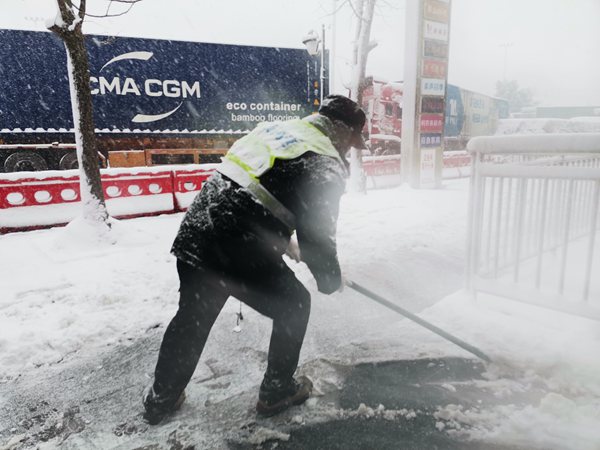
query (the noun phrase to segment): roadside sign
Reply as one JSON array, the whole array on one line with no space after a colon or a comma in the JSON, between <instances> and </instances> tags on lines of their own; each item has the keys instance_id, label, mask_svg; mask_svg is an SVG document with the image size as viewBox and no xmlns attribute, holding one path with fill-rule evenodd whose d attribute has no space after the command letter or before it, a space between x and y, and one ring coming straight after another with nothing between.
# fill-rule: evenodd
<instances>
[{"instance_id":1,"label":"roadside sign","mask_svg":"<svg viewBox=\"0 0 600 450\"><path fill-rule=\"evenodd\" d=\"M445 79L446 77L447 65L446 61L442 61L433 59L428 59L424 58L422 61L422 77L438 78Z\"/></svg>"},{"instance_id":2,"label":"roadside sign","mask_svg":"<svg viewBox=\"0 0 600 450\"><path fill-rule=\"evenodd\" d=\"M448 50L448 45L447 43L434 40L424 40L423 44L424 48L423 51L423 56L428 57L442 58L443 59L447 58Z\"/></svg>"},{"instance_id":3,"label":"roadside sign","mask_svg":"<svg viewBox=\"0 0 600 450\"><path fill-rule=\"evenodd\" d=\"M440 147L442 143L442 137L441 133L425 133L420 135L420 143L421 147Z\"/></svg>"},{"instance_id":4,"label":"roadside sign","mask_svg":"<svg viewBox=\"0 0 600 450\"><path fill-rule=\"evenodd\" d=\"M435 149L424 149L421 151L420 170L420 178L421 184L428 185L435 183Z\"/></svg>"},{"instance_id":5,"label":"roadside sign","mask_svg":"<svg viewBox=\"0 0 600 450\"><path fill-rule=\"evenodd\" d=\"M421 78L421 95L444 96L445 94L445 80L441 79L426 78Z\"/></svg>"},{"instance_id":6,"label":"roadside sign","mask_svg":"<svg viewBox=\"0 0 600 450\"><path fill-rule=\"evenodd\" d=\"M444 99L439 97L421 97L421 113L438 113L436 114L444 113Z\"/></svg>"},{"instance_id":7,"label":"roadside sign","mask_svg":"<svg viewBox=\"0 0 600 450\"><path fill-rule=\"evenodd\" d=\"M444 114L421 114L420 119L420 132L427 132L442 133L444 125Z\"/></svg>"},{"instance_id":8,"label":"roadside sign","mask_svg":"<svg viewBox=\"0 0 600 450\"><path fill-rule=\"evenodd\" d=\"M443 2L436 0L425 0L424 7L424 16L425 18L444 23L448 23L449 19L449 7L448 3Z\"/></svg>"},{"instance_id":9,"label":"roadside sign","mask_svg":"<svg viewBox=\"0 0 600 450\"><path fill-rule=\"evenodd\" d=\"M448 52L449 30L451 4L450 0L412 0L407 2L406 17L406 37L404 91L403 130L402 166L404 177L409 180L413 187L423 187L427 185L440 186L442 177L445 113L445 102L448 65Z\"/></svg>"},{"instance_id":10,"label":"roadside sign","mask_svg":"<svg viewBox=\"0 0 600 450\"><path fill-rule=\"evenodd\" d=\"M425 20L423 26L423 37L426 39L433 39L442 41L447 42L449 35L449 29L448 24L433 21Z\"/></svg>"}]
</instances>

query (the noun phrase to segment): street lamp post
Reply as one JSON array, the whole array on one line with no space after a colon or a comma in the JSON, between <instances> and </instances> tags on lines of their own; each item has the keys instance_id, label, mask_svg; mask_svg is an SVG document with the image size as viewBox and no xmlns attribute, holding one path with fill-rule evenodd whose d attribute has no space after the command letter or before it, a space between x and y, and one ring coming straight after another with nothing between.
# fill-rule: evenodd
<instances>
[{"instance_id":1,"label":"street lamp post","mask_svg":"<svg viewBox=\"0 0 600 450\"><path fill-rule=\"evenodd\" d=\"M323 24L320 38L314 30L312 30L304 37L302 42L306 47L308 53L312 56L320 55L320 72L319 76L320 90L320 105L323 100L325 72L324 64L325 50L325 27Z\"/></svg>"}]
</instances>

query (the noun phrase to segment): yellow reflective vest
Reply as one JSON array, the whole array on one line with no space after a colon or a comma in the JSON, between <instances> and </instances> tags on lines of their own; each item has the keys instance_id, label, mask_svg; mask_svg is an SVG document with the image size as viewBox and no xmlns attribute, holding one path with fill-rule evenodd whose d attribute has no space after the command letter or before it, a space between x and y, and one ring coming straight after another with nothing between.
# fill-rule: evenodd
<instances>
[{"instance_id":1,"label":"yellow reflective vest","mask_svg":"<svg viewBox=\"0 0 600 450\"><path fill-rule=\"evenodd\" d=\"M266 172L273 167L276 159L294 159L309 151L341 160L340 156L328 137L308 121L296 119L291 121L281 122L269 122L261 123L250 133L234 143L224 158L225 161L234 163L241 167L253 179L257 179Z\"/></svg>"}]
</instances>

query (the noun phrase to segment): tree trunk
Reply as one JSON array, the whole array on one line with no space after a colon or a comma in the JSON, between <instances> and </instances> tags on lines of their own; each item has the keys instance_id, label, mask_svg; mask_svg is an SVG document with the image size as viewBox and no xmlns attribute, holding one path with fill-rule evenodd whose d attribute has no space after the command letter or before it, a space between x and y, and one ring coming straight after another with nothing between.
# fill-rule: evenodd
<instances>
[{"instance_id":1,"label":"tree trunk","mask_svg":"<svg viewBox=\"0 0 600 450\"><path fill-rule=\"evenodd\" d=\"M376 0L360 0L356 10L359 15L357 19L357 25L355 33L355 39L353 52L354 60L352 75L352 87L351 85L352 98L360 104L362 100L362 92L364 85L368 55L375 45L370 42L370 36Z\"/></svg>"},{"instance_id":2,"label":"tree trunk","mask_svg":"<svg viewBox=\"0 0 600 450\"><path fill-rule=\"evenodd\" d=\"M85 221L92 224L98 224L105 230L110 228L101 181L94 124L92 98L89 83L90 79L87 50L85 46L85 37L82 31L82 25L85 14L85 1L81 0L78 12L73 6L70 0L57 0L58 14L54 25L48 28L63 40L66 50L74 130L80 174L80 192L82 203L82 216Z\"/></svg>"},{"instance_id":3,"label":"tree trunk","mask_svg":"<svg viewBox=\"0 0 600 450\"><path fill-rule=\"evenodd\" d=\"M93 113L92 98L89 86L89 73L87 52L83 35L79 36L73 35L64 39L65 47L67 52L69 77L77 153L80 170L80 186L83 209L83 215L85 219L107 223L108 215L106 209L99 168Z\"/></svg>"},{"instance_id":4,"label":"tree trunk","mask_svg":"<svg viewBox=\"0 0 600 450\"><path fill-rule=\"evenodd\" d=\"M353 62L351 84L351 98L360 105L362 101L362 93L364 86L367 59L369 52L375 47L370 42L370 34L376 0L358 0L355 6L355 11L357 15L356 22L355 38L353 50ZM351 167L351 174L349 186L351 191L358 192L366 192L366 177L362 165L362 158L359 150L352 148L351 153L350 165Z\"/></svg>"}]
</instances>

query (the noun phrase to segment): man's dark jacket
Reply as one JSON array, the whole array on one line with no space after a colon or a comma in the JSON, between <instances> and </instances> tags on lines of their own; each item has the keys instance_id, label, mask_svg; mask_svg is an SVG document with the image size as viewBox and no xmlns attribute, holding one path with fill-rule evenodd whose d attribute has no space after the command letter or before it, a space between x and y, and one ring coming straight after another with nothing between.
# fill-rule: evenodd
<instances>
[{"instance_id":1,"label":"man's dark jacket","mask_svg":"<svg viewBox=\"0 0 600 450\"><path fill-rule=\"evenodd\" d=\"M208 179L190 207L184 218L172 248L172 253L180 260L200 269L224 273L244 279L258 279L270 271L281 269L285 263L281 257L285 253L291 234L290 230L267 210L246 190L220 173L215 173ZM260 177L261 184L295 215L297 237L303 259L316 279L319 291L332 294L340 286L341 276L336 247L336 227L340 199L345 187L346 168L340 160L308 151L298 158L290 160L277 160L272 168Z\"/></svg>"}]
</instances>

